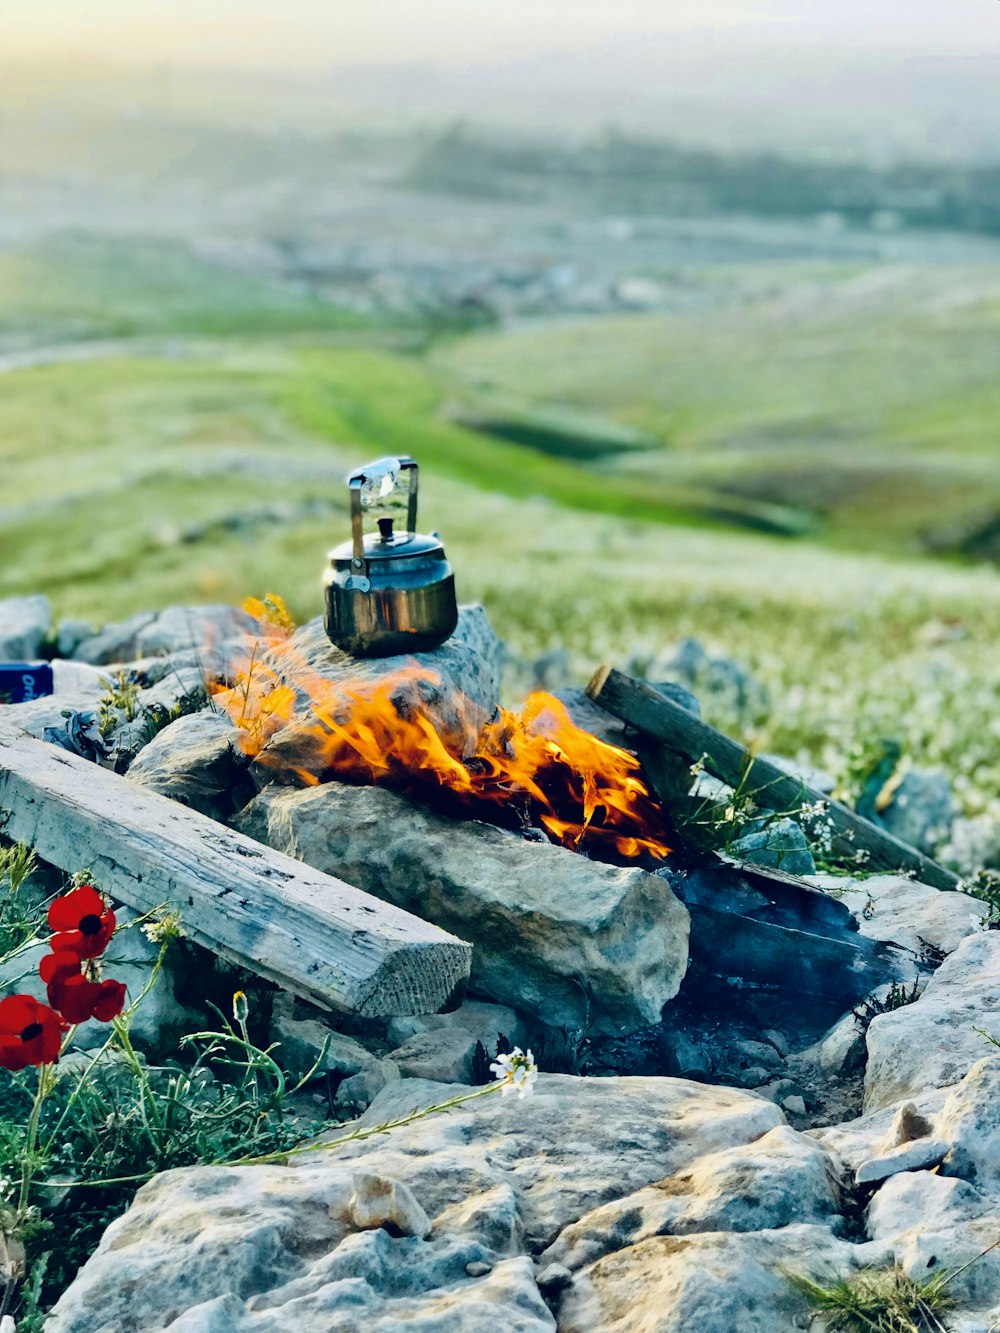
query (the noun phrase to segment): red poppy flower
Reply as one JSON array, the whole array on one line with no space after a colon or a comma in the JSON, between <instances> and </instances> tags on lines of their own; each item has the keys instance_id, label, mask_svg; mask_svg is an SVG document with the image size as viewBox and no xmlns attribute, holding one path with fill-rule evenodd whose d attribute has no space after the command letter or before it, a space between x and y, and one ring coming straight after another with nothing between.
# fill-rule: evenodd
<instances>
[{"instance_id":1,"label":"red poppy flower","mask_svg":"<svg viewBox=\"0 0 1000 1333\"><path fill-rule=\"evenodd\" d=\"M93 1004L92 1017L101 1022L109 1022L120 1014L124 1007L126 988L124 983L109 979L99 983L98 988L99 993Z\"/></svg>"},{"instance_id":2,"label":"red poppy flower","mask_svg":"<svg viewBox=\"0 0 1000 1333\"><path fill-rule=\"evenodd\" d=\"M28 995L20 994L0 1000L0 1067L18 1071L29 1065L37 1066L54 1062L59 1054L64 1024L58 1013Z\"/></svg>"},{"instance_id":3,"label":"red poppy flower","mask_svg":"<svg viewBox=\"0 0 1000 1333\"><path fill-rule=\"evenodd\" d=\"M99 956L108 945L116 925L116 916L106 905L102 896L91 885L84 885L70 893L54 900L49 909L48 924L55 933L50 945L55 952L70 951L85 959Z\"/></svg>"}]
</instances>

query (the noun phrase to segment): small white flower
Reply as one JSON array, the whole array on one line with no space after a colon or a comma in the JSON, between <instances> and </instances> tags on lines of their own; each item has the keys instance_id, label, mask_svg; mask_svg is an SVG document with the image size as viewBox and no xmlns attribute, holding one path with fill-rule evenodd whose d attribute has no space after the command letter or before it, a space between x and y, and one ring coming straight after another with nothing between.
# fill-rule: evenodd
<instances>
[{"instance_id":1,"label":"small white flower","mask_svg":"<svg viewBox=\"0 0 1000 1333\"><path fill-rule=\"evenodd\" d=\"M501 1096L505 1097L514 1091L520 1100L532 1093L538 1071L531 1049L524 1053L516 1046L510 1053L502 1054L490 1065L490 1072L494 1074L496 1081L502 1085Z\"/></svg>"}]
</instances>

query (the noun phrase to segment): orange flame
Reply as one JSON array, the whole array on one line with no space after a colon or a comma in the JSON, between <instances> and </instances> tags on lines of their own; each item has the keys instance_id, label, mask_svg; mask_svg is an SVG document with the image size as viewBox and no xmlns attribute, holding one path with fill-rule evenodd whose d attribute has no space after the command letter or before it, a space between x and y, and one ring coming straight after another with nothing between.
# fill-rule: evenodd
<instances>
[{"instance_id":1,"label":"orange flame","mask_svg":"<svg viewBox=\"0 0 1000 1333\"><path fill-rule=\"evenodd\" d=\"M629 860L643 855L661 861L668 853L663 812L641 777L636 758L575 726L563 704L548 693L532 693L520 714L502 709L485 721L468 698L450 693L442 697L437 675L414 665L372 682L337 683L317 674L291 645L286 625L262 625L266 644L258 644L235 674L235 685L215 689L213 697L240 730L243 750L258 762L308 785L330 780L383 785L448 803L471 815L491 805L494 819L522 827L539 824L553 842L577 850L602 846Z\"/></svg>"}]
</instances>

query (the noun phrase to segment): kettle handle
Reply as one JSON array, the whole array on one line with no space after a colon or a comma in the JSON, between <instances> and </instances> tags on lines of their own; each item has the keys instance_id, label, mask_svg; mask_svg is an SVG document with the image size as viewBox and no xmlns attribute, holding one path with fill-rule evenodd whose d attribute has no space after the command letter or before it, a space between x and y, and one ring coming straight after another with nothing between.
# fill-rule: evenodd
<instances>
[{"instance_id":1,"label":"kettle handle","mask_svg":"<svg viewBox=\"0 0 1000 1333\"><path fill-rule=\"evenodd\" d=\"M351 508L353 551L353 565L357 570L365 567L363 531L363 516L361 500L362 486L366 478L365 467L361 467L350 474L348 480L351 496ZM412 533L416 532L419 467L413 456L403 456L398 459L399 471L409 471L409 483L407 521L407 532Z\"/></svg>"}]
</instances>

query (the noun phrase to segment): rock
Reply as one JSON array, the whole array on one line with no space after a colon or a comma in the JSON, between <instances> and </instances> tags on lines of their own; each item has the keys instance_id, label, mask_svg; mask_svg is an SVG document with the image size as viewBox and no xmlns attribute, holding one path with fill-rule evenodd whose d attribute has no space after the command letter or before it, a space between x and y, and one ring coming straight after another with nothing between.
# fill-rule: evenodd
<instances>
[{"instance_id":1,"label":"rock","mask_svg":"<svg viewBox=\"0 0 1000 1333\"><path fill-rule=\"evenodd\" d=\"M737 1077L740 1086L748 1088L757 1088L766 1084L769 1077L769 1072L764 1066L751 1066L738 1071Z\"/></svg>"},{"instance_id":2,"label":"rock","mask_svg":"<svg viewBox=\"0 0 1000 1333\"><path fill-rule=\"evenodd\" d=\"M601 1260L576 1280L559 1305L559 1333L666 1333L801 1333L809 1318L806 1301L789 1283L787 1272L803 1273L826 1280L834 1270L849 1268L853 1251L826 1226L796 1224L775 1230L736 1235L721 1231L682 1236L655 1236Z\"/></svg>"},{"instance_id":3,"label":"rock","mask_svg":"<svg viewBox=\"0 0 1000 1333\"><path fill-rule=\"evenodd\" d=\"M388 789L331 783L305 790L269 787L233 821L241 831L436 923L473 943L471 989L537 1016L549 1026L616 1035L659 1020L663 1004L676 994L687 967L688 914L663 880L640 869L611 867L547 843L530 843L492 826L444 818Z\"/></svg>"},{"instance_id":4,"label":"rock","mask_svg":"<svg viewBox=\"0 0 1000 1333\"><path fill-rule=\"evenodd\" d=\"M114 1222L51 1316L50 1333L81 1333L166 1326L231 1333L355 1333L361 1328L387 1333L406 1327L435 1333L554 1332L556 1324L538 1289L532 1257L576 1223L585 1228L587 1213L733 1149L733 1158L701 1168L708 1192L738 1178L740 1154L750 1156L778 1189L778 1158L800 1185L796 1204L789 1186L770 1206L775 1215L788 1205L802 1215L811 1197L802 1183L826 1157L814 1145L760 1140L780 1123L780 1111L758 1098L727 1089L656 1078L585 1079L541 1074L534 1095L522 1102L494 1095L394 1132L298 1158L296 1167L190 1168L166 1172L140 1190L128 1214ZM838 1245L826 1227L784 1227L782 1244L764 1240L758 1258L774 1264L768 1295L794 1299L778 1268L783 1260L800 1267L806 1230L825 1260L839 1257ZM405 1080L387 1085L360 1123L373 1126L399 1116L417 1091L425 1107L463 1089ZM658 1278L647 1287L632 1285L632 1308L654 1313L662 1296ZM747 1219L770 1208L736 1199L733 1205ZM704 1202L706 1213L726 1207L722 1197ZM737 1292L741 1299L763 1287L755 1269L755 1285ZM583 1325L593 1333L611 1326L599 1321ZM573 1299L575 1283L563 1292L563 1302Z\"/></svg>"},{"instance_id":5,"label":"rock","mask_svg":"<svg viewBox=\"0 0 1000 1333\"><path fill-rule=\"evenodd\" d=\"M442 1030L413 1034L398 1048L390 1052L388 1058L396 1063L403 1077L414 1077L441 1082L471 1084L474 1080L474 1065L478 1042L475 1036L460 1029Z\"/></svg>"},{"instance_id":6,"label":"rock","mask_svg":"<svg viewBox=\"0 0 1000 1333\"><path fill-rule=\"evenodd\" d=\"M733 1146L698 1158L684 1169L592 1211L563 1230L541 1256L540 1262L557 1262L576 1274L615 1250L625 1250L657 1235L679 1236L699 1232L751 1232L835 1218L839 1209L838 1164L809 1138L784 1125L770 1130L753 1143Z\"/></svg>"},{"instance_id":7,"label":"rock","mask_svg":"<svg viewBox=\"0 0 1000 1333\"><path fill-rule=\"evenodd\" d=\"M770 753L762 753L759 757L789 776L800 779L804 785L825 796L832 796L837 786L836 779L825 771L783 756Z\"/></svg>"},{"instance_id":8,"label":"rock","mask_svg":"<svg viewBox=\"0 0 1000 1333\"><path fill-rule=\"evenodd\" d=\"M0 600L0 662L17 662L38 659L43 643L50 631L52 622L51 604L45 595L30 595Z\"/></svg>"},{"instance_id":9,"label":"rock","mask_svg":"<svg viewBox=\"0 0 1000 1333\"><path fill-rule=\"evenodd\" d=\"M705 1076L711 1071L711 1062L704 1049L689 1038L682 1032L678 1031L670 1034L668 1045L672 1065L677 1075L683 1078L700 1078Z\"/></svg>"},{"instance_id":10,"label":"rock","mask_svg":"<svg viewBox=\"0 0 1000 1333\"><path fill-rule=\"evenodd\" d=\"M138 634L156 619L156 612L142 611L124 620L106 625L98 632L82 640L72 654L74 660L100 665L130 662L140 655L137 648Z\"/></svg>"},{"instance_id":11,"label":"rock","mask_svg":"<svg viewBox=\"0 0 1000 1333\"><path fill-rule=\"evenodd\" d=\"M848 906L857 921L860 933L873 940L896 943L920 956L926 944L946 954L954 952L963 939L979 931L989 909L986 903L965 893L939 890L899 875L879 875L860 880L826 875L812 878L811 883L833 894Z\"/></svg>"},{"instance_id":12,"label":"rock","mask_svg":"<svg viewBox=\"0 0 1000 1333\"><path fill-rule=\"evenodd\" d=\"M909 1141L903 1128L904 1124L922 1127L924 1132L917 1137L925 1137L934 1132L934 1119L939 1114L948 1094L946 1090L935 1090L920 1095L912 1102L899 1102L849 1121L805 1131L808 1135L820 1142L841 1160L852 1174L867 1160L882 1155L903 1142Z\"/></svg>"},{"instance_id":13,"label":"rock","mask_svg":"<svg viewBox=\"0 0 1000 1333\"><path fill-rule=\"evenodd\" d=\"M386 1059L371 1064L356 1074L344 1080L339 1086L335 1100L338 1107L344 1110L357 1112L366 1110L388 1084L399 1081L401 1077L399 1068L393 1061Z\"/></svg>"},{"instance_id":14,"label":"rock","mask_svg":"<svg viewBox=\"0 0 1000 1333\"><path fill-rule=\"evenodd\" d=\"M780 1104L789 1114L802 1115L806 1114L807 1108L804 1100L801 1095L792 1094L786 1096L781 1100Z\"/></svg>"},{"instance_id":15,"label":"rock","mask_svg":"<svg viewBox=\"0 0 1000 1333\"><path fill-rule=\"evenodd\" d=\"M481 1043L492 1059L500 1036L505 1036L511 1046L525 1046L528 1041L526 1029L515 1011L508 1007L475 1000L465 1000L457 1009L444 1013L396 1018L389 1020L386 1031L390 1043L401 1044L415 1034L454 1030L469 1034Z\"/></svg>"},{"instance_id":16,"label":"rock","mask_svg":"<svg viewBox=\"0 0 1000 1333\"><path fill-rule=\"evenodd\" d=\"M921 1171L897 1174L879 1188L867 1210L866 1225L873 1242L861 1248L864 1261L877 1264L896 1263L910 1277L924 1279L945 1271L965 1270L948 1286L965 1318L977 1312L992 1312L1000 1301L1000 1252L983 1253L997 1240L997 1198L986 1195L966 1181ZM964 1326L988 1331L991 1320ZM949 1328L957 1328L950 1319Z\"/></svg>"},{"instance_id":17,"label":"rock","mask_svg":"<svg viewBox=\"0 0 1000 1333\"><path fill-rule=\"evenodd\" d=\"M335 1031L318 1019L297 1019L279 1006L278 1011L272 1019L270 1039L279 1045L278 1061L282 1068L299 1080L315 1066L317 1074L336 1072L349 1076L379 1064L378 1058L359 1042L344 1034ZM320 1059L325 1044L329 1046L325 1057Z\"/></svg>"},{"instance_id":18,"label":"rock","mask_svg":"<svg viewBox=\"0 0 1000 1333\"><path fill-rule=\"evenodd\" d=\"M789 1055L790 1047L788 1040L785 1034L775 1029L767 1029L760 1034L762 1039L771 1045L783 1059Z\"/></svg>"},{"instance_id":19,"label":"rock","mask_svg":"<svg viewBox=\"0 0 1000 1333\"><path fill-rule=\"evenodd\" d=\"M67 619L59 623L56 640L56 645L58 653L61 658L71 658L76 649L87 639L94 637L94 629L90 622L77 619Z\"/></svg>"},{"instance_id":20,"label":"rock","mask_svg":"<svg viewBox=\"0 0 1000 1333\"><path fill-rule=\"evenodd\" d=\"M128 770L127 779L189 806L213 818L225 820L252 791L247 775L247 760L240 749L238 732L225 715L206 710L180 717L156 734L150 742L142 747Z\"/></svg>"},{"instance_id":21,"label":"rock","mask_svg":"<svg viewBox=\"0 0 1000 1333\"><path fill-rule=\"evenodd\" d=\"M911 1096L923 1090L946 1087L959 1082L983 1055L983 1039L975 1029L1000 1026L1000 932L980 932L965 939L931 978L917 1002L873 1019L867 1034L868 1062L865 1081L865 1110L874 1110Z\"/></svg>"},{"instance_id":22,"label":"rock","mask_svg":"<svg viewBox=\"0 0 1000 1333\"><path fill-rule=\"evenodd\" d=\"M776 1049L768 1043L744 1038L737 1038L729 1043L729 1053L738 1057L741 1062L748 1065L762 1066L767 1070L773 1070L783 1065L783 1059Z\"/></svg>"},{"instance_id":23,"label":"rock","mask_svg":"<svg viewBox=\"0 0 1000 1333\"><path fill-rule=\"evenodd\" d=\"M741 664L731 659L710 655L699 641L689 638L657 657L646 672L648 679L676 681L699 696L709 695L740 712L760 710L768 705L767 689Z\"/></svg>"},{"instance_id":24,"label":"rock","mask_svg":"<svg viewBox=\"0 0 1000 1333\"><path fill-rule=\"evenodd\" d=\"M855 1173L855 1183L859 1185L876 1184L902 1172L928 1170L939 1165L944 1159L949 1150L949 1144L938 1139L923 1138L898 1145L880 1156L868 1159L860 1164Z\"/></svg>"},{"instance_id":25,"label":"rock","mask_svg":"<svg viewBox=\"0 0 1000 1333\"><path fill-rule=\"evenodd\" d=\"M974 1064L960 1084L952 1090L937 1120L937 1133L950 1147L946 1169L946 1174L960 1177L1000 1195L1000 1052L980 1060Z\"/></svg>"},{"instance_id":26,"label":"rock","mask_svg":"<svg viewBox=\"0 0 1000 1333\"><path fill-rule=\"evenodd\" d=\"M134 650L130 655L134 657L172 656L185 650L197 650L204 646L223 643L241 643L249 636L254 636L259 630L259 622L246 612L229 605L218 604L192 607L175 606L165 609L137 630Z\"/></svg>"},{"instance_id":27,"label":"rock","mask_svg":"<svg viewBox=\"0 0 1000 1333\"><path fill-rule=\"evenodd\" d=\"M928 854L933 854L939 844L947 840L950 836L956 813L948 776L942 770L925 770L914 768L906 772L893 794L891 802L880 813L881 821L894 836Z\"/></svg>"},{"instance_id":28,"label":"rock","mask_svg":"<svg viewBox=\"0 0 1000 1333\"><path fill-rule=\"evenodd\" d=\"M545 1294L550 1296L563 1290L572 1282L572 1272L563 1265L556 1263L548 1263L538 1274L536 1279L539 1289Z\"/></svg>"},{"instance_id":29,"label":"rock","mask_svg":"<svg viewBox=\"0 0 1000 1333\"><path fill-rule=\"evenodd\" d=\"M816 866L805 835L800 825L790 818L782 818L768 823L764 828L746 834L731 844L729 852L737 860L780 869L789 874L804 876L816 874Z\"/></svg>"}]
</instances>

